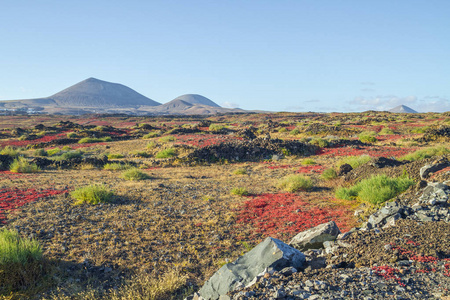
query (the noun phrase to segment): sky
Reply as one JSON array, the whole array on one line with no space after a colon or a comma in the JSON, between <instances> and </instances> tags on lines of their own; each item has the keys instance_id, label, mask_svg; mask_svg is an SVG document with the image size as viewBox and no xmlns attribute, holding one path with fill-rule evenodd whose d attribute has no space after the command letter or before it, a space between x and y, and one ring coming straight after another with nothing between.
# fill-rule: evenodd
<instances>
[{"instance_id":1,"label":"sky","mask_svg":"<svg viewBox=\"0 0 450 300\"><path fill-rule=\"evenodd\" d=\"M249 110L342 112L389 109L401 104L420 111L450 111L450 1L383 0L369 1L337 0L323 1L281 0L214 0L103 1L0 0L0 100L24 99L46 97L90 77L123 84L156 101L165 103L183 94L192 93L200 94L225 107L238 107Z\"/></svg>"}]
</instances>

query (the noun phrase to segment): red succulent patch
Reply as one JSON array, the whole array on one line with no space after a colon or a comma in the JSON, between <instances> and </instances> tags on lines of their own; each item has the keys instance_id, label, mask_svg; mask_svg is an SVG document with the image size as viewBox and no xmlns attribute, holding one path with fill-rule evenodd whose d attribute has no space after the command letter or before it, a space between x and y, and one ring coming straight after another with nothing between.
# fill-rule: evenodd
<instances>
[{"instance_id":1,"label":"red succulent patch","mask_svg":"<svg viewBox=\"0 0 450 300\"><path fill-rule=\"evenodd\" d=\"M44 190L28 189L24 190L16 189L0 189L0 223L5 223L6 221L5 212L9 211L14 210L28 203L41 199L48 197L57 195L63 193L67 193L67 190L60 190L48 189Z\"/></svg>"},{"instance_id":2,"label":"red succulent patch","mask_svg":"<svg viewBox=\"0 0 450 300\"><path fill-rule=\"evenodd\" d=\"M291 236L294 234L332 220L336 222L340 229L344 232L350 229L352 224L352 211L344 207L337 207L334 203L327 207L320 207L313 203L304 199L301 195L289 193L281 193L279 194L263 194L252 196L250 200L246 201L240 211L237 220L237 224L242 223L251 224L257 233L261 233L267 236L278 236L287 235Z\"/></svg>"},{"instance_id":3,"label":"red succulent patch","mask_svg":"<svg viewBox=\"0 0 450 300\"><path fill-rule=\"evenodd\" d=\"M350 147L345 147L323 148L319 149L316 153L316 155L333 156L353 156L368 155L374 157L400 157L405 155L416 150L415 148L386 147L365 146L363 147L354 148Z\"/></svg>"},{"instance_id":4,"label":"red succulent patch","mask_svg":"<svg viewBox=\"0 0 450 300\"><path fill-rule=\"evenodd\" d=\"M306 165L308 166L303 166L299 168L296 172L297 173L304 173L302 174L311 173L321 173L323 172L325 168L321 165Z\"/></svg>"}]
</instances>

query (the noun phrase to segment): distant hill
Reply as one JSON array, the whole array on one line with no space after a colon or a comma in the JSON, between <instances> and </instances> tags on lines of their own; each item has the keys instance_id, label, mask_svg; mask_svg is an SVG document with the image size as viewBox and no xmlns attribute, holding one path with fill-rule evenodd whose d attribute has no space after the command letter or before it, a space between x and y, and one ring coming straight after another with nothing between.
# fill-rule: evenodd
<instances>
[{"instance_id":1,"label":"distant hill","mask_svg":"<svg viewBox=\"0 0 450 300\"><path fill-rule=\"evenodd\" d=\"M193 104L207 105L209 106L216 107L220 107L220 106L211 100L203 96L196 94L186 94L178 97L171 101L171 102L177 100L181 100L188 103Z\"/></svg>"},{"instance_id":2,"label":"distant hill","mask_svg":"<svg viewBox=\"0 0 450 300\"><path fill-rule=\"evenodd\" d=\"M59 106L80 107L128 107L144 105L153 106L161 105L159 103L142 95L128 87L121 84L113 83L104 81L94 78L89 78L80 82L49 97L49 98L54 100Z\"/></svg>"},{"instance_id":3,"label":"distant hill","mask_svg":"<svg viewBox=\"0 0 450 300\"><path fill-rule=\"evenodd\" d=\"M183 115L196 115L224 113L239 113L245 111L241 109L237 109L223 108L211 100L203 96L196 94L187 94L180 96L165 104L161 104L153 100L142 95L130 88L121 84L108 82L93 78L88 78L53 95L45 98L30 99L6 101L0 101L0 110L10 110L34 112L42 112L54 114L75 114L98 113L121 113L137 115L147 114L164 115L176 114Z\"/></svg>"},{"instance_id":4,"label":"distant hill","mask_svg":"<svg viewBox=\"0 0 450 300\"><path fill-rule=\"evenodd\" d=\"M396 107L389 110L389 112L396 113L418 113L418 112L414 110L407 106L404 105L400 105Z\"/></svg>"}]
</instances>

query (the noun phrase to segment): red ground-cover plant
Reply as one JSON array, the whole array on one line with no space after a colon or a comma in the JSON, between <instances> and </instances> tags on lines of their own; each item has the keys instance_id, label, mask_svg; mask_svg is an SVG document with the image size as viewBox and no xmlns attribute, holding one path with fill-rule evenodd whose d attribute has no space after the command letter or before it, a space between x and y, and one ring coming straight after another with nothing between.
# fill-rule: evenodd
<instances>
[{"instance_id":1,"label":"red ground-cover plant","mask_svg":"<svg viewBox=\"0 0 450 300\"><path fill-rule=\"evenodd\" d=\"M309 165L307 166L303 166L299 168L296 172L296 173L300 173L304 174L309 173L317 173L321 174L324 170L325 169L324 166L320 165Z\"/></svg>"},{"instance_id":2,"label":"red ground-cover plant","mask_svg":"<svg viewBox=\"0 0 450 300\"><path fill-rule=\"evenodd\" d=\"M350 147L342 147L324 148L320 148L316 153L316 155L327 156L353 156L368 155L374 157L400 157L405 155L416 150L416 148L410 148L388 147L377 147L371 146L373 147L360 147L357 149Z\"/></svg>"},{"instance_id":3,"label":"red ground-cover plant","mask_svg":"<svg viewBox=\"0 0 450 300\"><path fill-rule=\"evenodd\" d=\"M319 206L307 200L301 195L290 193L281 193L279 194L263 194L251 196L244 204L238 213L237 224L251 224L255 231L266 236L289 236L291 237L297 233L316 226L334 220L342 232L348 231L353 225L353 215L351 210L345 207L332 204L330 199L330 207Z\"/></svg>"},{"instance_id":4,"label":"red ground-cover plant","mask_svg":"<svg viewBox=\"0 0 450 300\"><path fill-rule=\"evenodd\" d=\"M406 285L402 281L398 274L401 274L399 269L395 268L386 265L384 266L378 266L372 267L372 268L377 276L381 276L382 277L386 280L395 280L399 285L404 287Z\"/></svg>"},{"instance_id":5,"label":"red ground-cover plant","mask_svg":"<svg viewBox=\"0 0 450 300\"><path fill-rule=\"evenodd\" d=\"M5 212L9 211L14 210L28 203L36 201L36 200L45 198L68 192L67 190L63 190L45 189L44 190L28 189L22 190L18 189L0 189L0 223L5 223L6 221Z\"/></svg>"}]
</instances>

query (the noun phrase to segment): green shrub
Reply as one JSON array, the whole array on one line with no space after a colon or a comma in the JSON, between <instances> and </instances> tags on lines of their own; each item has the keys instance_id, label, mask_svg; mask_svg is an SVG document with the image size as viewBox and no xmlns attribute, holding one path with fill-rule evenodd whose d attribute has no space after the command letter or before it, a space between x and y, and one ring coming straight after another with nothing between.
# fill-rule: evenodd
<instances>
[{"instance_id":1,"label":"green shrub","mask_svg":"<svg viewBox=\"0 0 450 300\"><path fill-rule=\"evenodd\" d=\"M216 132L214 131L219 131L225 128L223 125L217 124L211 124L209 127L209 131L211 131Z\"/></svg>"},{"instance_id":2,"label":"green shrub","mask_svg":"<svg viewBox=\"0 0 450 300\"><path fill-rule=\"evenodd\" d=\"M155 131L151 132L143 136L143 139L148 139L161 136L162 132L160 131Z\"/></svg>"},{"instance_id":3,"label":"green shrub","mask_svg":"<svg viewBox=\"0 0 450 300\"><path fill-rule=\"evenodd\" d=\"M394 197L408 189L414 182L411 178L405 177L391 178L385 175L376 175L364 180L349 188L338 188L335 193L336 197L340 199L351 200L359 198L363 201L375 204L380 204Z\"/></svg>"},{"instance_id":4,"label":"green shrub","mask_svg":"<svg viewBox=\"0 0 450 300\"><path fill-rule=\"evenodd\" d=\"M74 204L77 205L85 203L96 205L95 204L110 202L113 196L115 194L103 185L90 185L74 190L70 195L76 200Z\"/></svg>"},{"instance_id":5,"label":"green shrub","mask_svg":"<svg viewBox=\"0 0 450 300\"><path fill-rule=\"evenodd\" d=\"M74 132L70 132L66 134L67 138L75 138L79 136Z\"/></svg>"},{"instance_id":6,"label":"green shrub","mask_svg":"<svg viewBox=\"0 0 450 300\"><path fill-rule=\"evenodd\" d=\"M245 188L234 188L229 192L234 195L244 196L249 195L249 193L247 189Z\"/></svg>"},{"instance_id":7,"label":"green shrub","mask_svg":"<svg viewBox=\"0 0 450 300\"><path fill-rule=\"evenodd\" d=\"M247 174L247 170L244 168L240 168L235 170L234 169L233 174L238 175L243 175Z\"/></svg>"},{"instance_id":8,"label":"green shrub","mask_svg":"<svg viewBox=\"0 0 450 300\"><path fill-rule=\"evenodd\" d=\"M108 159L117 159L124 158L124 155L120 154L109 154L107 155Z\"/></svg>"},{"instance_id":9,"label":"green shrub","mask_svg":"<svg viewBox=\"0 0 450 300\"><path fill-rule=\"evenodd\" d=\"M103 166L103 169L107 170L111 170L115 171L120 170L124 170L132 168L129 164L113 163L108 163Z\"/></svg>"},{"instance_id":10,"label":"green shrub","mask_svg":"<svg viewBox=\"0 0 450 300\"><path fill-rule=\"evenodd\" d=\"M126 180L130 180L135 181L149 179L150 177L149 175L143 172L136 168L131 168L122 173L122 177Z\"/></svg>"},{"instance_id":11,"label":"green shrub","mask_svg":"<svg viewBox=\"0 0 450 300\"><path fill-rule=\"evenodd\" d=\"M369 132L364 132L359 135L359 140L364 143L373 143L377 142L377 139Z\"/></svg>"},{"instance_id":12,"label":"green shrub","mask_svg":"<svg viewBox=\"0 0 450 300\"><path fill-rule=\"evenodd\" d=\"M359 156L348 156L343 158L339 161L337 165L338 167L344 164L348 164L352 166L353 170L354 169L364 164L365 164L371 160L371 157L368 155L363 155Z\"/></svg>"},{"instance_id":13,"label":"green shrub","mask_svg":"<svg viewBox=\"0 0 450 300\"><path fill-rule=\"evenodd\" d=\"M63 153L61 155L54 158L54 160L67 160L79 158L82 158L83 153L80 151L71 151Z\"/></svg>"},{"instance_id":14,"label":"green shrub","mask_svg":"<svg viewBox=\"0 0 450 300\"><path fill-rule=\"evenodd\" d=\"M424 133L431 128L428 126L422 126L424 127L419 127L411 129L410 132L413 133L420 134Z\"/></svg>"},{"instance_id":15,"label":"green shrub","mask_svg":"<svg viewBox=\"0 0 450 300\"><path fill-rule=\"evenodd\" d=\"M78 141L79 144L90 143L107 142L113 141L112 140L112 138L108 136L109 137L99 138L93 138L87 137L83 138Z\"/></svg>"},{"instance_id":16,"label":"green shrub","mask_svg":"<svg viewBox=\"0 0 450 300\"><path fill-rule=\"evenodd\" d=\"M7 146L1 150L0 153L2 155L8 155L12 157L17 157L19 155L19 151L14 148L10 146Z\"/></svg>"},{"instance_id":17,"label":"green shrub","mask_svg":"<svg viewBox=\"0 0 450 300\"><path fill-rule=\"evenodd\" d=\"M329 143L328 142L328 141L321 138L314 138L309 141L309 144L318 146L319 147L327 147Z\"/></svg>"},{"instance_id":18,"label":"green shrub","mask_svg":"<svg viewBox=\"0 0 450 300\"><path fill-rule=\"evenodd\" d=\"M33 173L38 172L41 170L40 169L36 164L28 162L24 157L20 157L15 159L14 159L10 166L10 170L11 172L20 173Z\"/></svg>"},{"instance_id":19,"label":"green shrub","mask_svg":"<svg viewBox=\"0 0 450 300\"><path fill-rule=\"evenodd\" d=\"M321 179L322 178L326 180L329 180L334 179L338 177L336 170L332 168L328 168L330 169L325 169L321 175Z\"/></svg>"},{"instance_id":20,"label":"green shrub","mask_svg":"<svg viewBox=\"0 0 450 300\"><path fill-rule=\"evenodd\" d=\"M165 136L160 138L159 141L160 142L165 143L174 141L177 139L173 136L172 136L168 135L170 136Z\"/></svg>"},{"instance_id":21,"label":"green shrub","mask_svg":"<svg viewBox=\"0 0 450 300\"><path fill-rule=\"evenodd\" d=\"M384 127L378 134L379 135L390 135L394 134L394 131L392 129Z\"/></svg>"},{"instance_id":22,"label":"green shrub","mask_svg":"<svg viewBox=\"0 0 450 300\"><path fill-rule=\"evenodd\" d=\"M278 129L279 134L280 133L283 133L289 131L284 127L282 127Z\"/></svg>"},{"instance_id":23,"label":"green shrub","mask_svg":"<svg viewBox=\"0 0 450 300\"><path fill-rule=\"evenodd\" d=\"M310 158L308 158L304 159L301 163L303 165L315 165L316 163L314 160Z\"/></svg>"},{"instance_id":24,"label":"green shrub","mask_svg":"<svg viewBox=\"0 0 450 300\"><path fill-rule=\"evenodd\" d=\"M38 149L34 151L34 156L38 156L42 157L44 156L48 156L48 154L46 150L44 149Z\"/></svg>"},{"instance_id":25,"label":"green shrub","mask_svg":"<svg viewBox=\"0 0 450 300\"><path fill-rule=\"evenodd\" d=\"M290 130L290 135L296 135L300 134L300 133L299 129L296 128L294 129L291 131Z\"/></svg>"},{"instance_id":26,"label":"green shrub","mask_svg":"<svg viewBox=\"0 0 450 300\"><path fill-rule=\"evenodd\" d=\"M132 152L132 155L136 157L138 157L147 158L151 156L150 154L144 151L134 151L136 152Z\"/></svg>"},{"instance_id":27,"label":"green shrub","mask_svg":"<svg viewBox=\"0 0 450 300\"><path fill-rule=\"evenodd\" d=\"M176 156L177 154L176 150L172 148L170 148L162 150L155 155L155 158L170 158Z\"/></svg>"},{"instance_id":28,"label":"green shrub","mask_svg":"<svg viewBox=\"0 0 450 300\"><path fill-rule=\"evenodd\" d=\"M60 149L56 147L56 148L51 149L47 150L47 152L48 156L52 156L57 155L61 152L61 149Z\"/></svg>"},{"instance_id":29,"label":"green shrub","mask_svg":"<svg viewBox=\"0 0 450 300\"><path fill-rule=\"evenodd\" d=\"M42 276L44 269L43 263L42 248L36 240L32 240L21 238L17 231L3 228L0 231L0 295L6 295L14 291L18 291L20 289L26 289L35 285L38 279Z\"/></svg>"},{"instance_id":30,"label":"green shrub","mask_svg":"<svg viewBox=\"0 0 450 300\"><path fill-rule=\"evenodd\" d=\"M157 147L157 143L154 141L150 141L152 142L147 143L146 148L151 149L153 149Z\"/></svg>"},{"instance_id":31,"label":"green shrub","mask_svg":"<svg viewBox=\"0 0 450 300\"><path fill-rule=\"evenodd\" d=\"M414 161L416 161L421 160L433 157L434 156L444 155L450 153L449 149L443 146L438 146L434 147L431 147L418 150L414 152L408 154L397 159L403 161L405 160Z\"/></svg>"},{"instance_id":32,"label":"green shrub","mask_svg":"<svg viewBox=\"0 0 450 300\"><path fill-rule=\"evenodd\" d=\"M62 149L64 151L69 151L73 149L71 147L66 145L67 146L63 146Z\"/></svg>"},{"instance_id":33,"label":"green shrub","mask_svg":"<svg viewBox=\"0 0 450 300\"><path fill-rule=\"evenodd\" d=\"M279 188L292 193L300 190L307 191L311 189L313 185L311 179L308 178L301 175L291 175L281 179L281 180L278 185Z\"/></svg>"}]
</instances>

